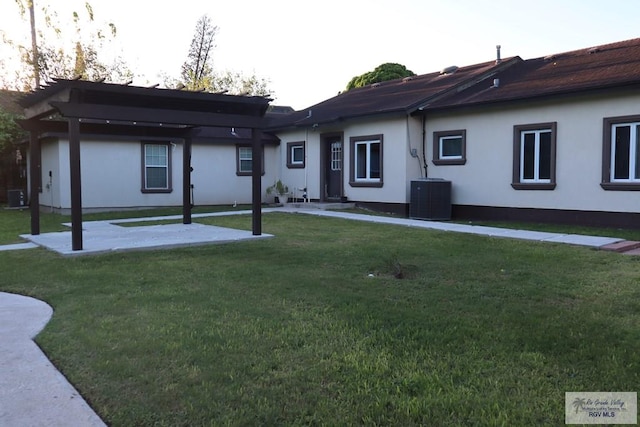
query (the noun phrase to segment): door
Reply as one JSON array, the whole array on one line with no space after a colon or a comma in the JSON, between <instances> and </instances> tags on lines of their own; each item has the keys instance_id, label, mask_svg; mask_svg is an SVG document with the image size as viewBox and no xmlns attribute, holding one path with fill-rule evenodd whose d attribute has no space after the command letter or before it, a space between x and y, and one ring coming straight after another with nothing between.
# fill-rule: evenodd
<instances>
[{"instance_id":1,"label":"door","mask_svg":"<svg viewBox=\"0 0 640 427\"><path fill-rule=\"evenodd\" d=\"M342 134L330 134L323 137L323 180L320 180L323 184L322 192L323 200L330 201L340 201L343 195L343 147Z\"/></svg>"}]
</instances>

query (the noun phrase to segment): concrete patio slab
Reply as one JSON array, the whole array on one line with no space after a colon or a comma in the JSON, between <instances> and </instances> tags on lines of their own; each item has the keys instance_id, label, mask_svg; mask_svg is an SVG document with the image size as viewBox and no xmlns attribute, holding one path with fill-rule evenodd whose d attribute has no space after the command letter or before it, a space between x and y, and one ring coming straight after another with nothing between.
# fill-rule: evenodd
<instances>
[{"instance_id":1,"label":"concrete patio slab","mask_svg":"<svg viewBox=\"0 0 640 427\"><path fill-rule=\"evenodd\" d=\"M106 221L83 222L83 250L74 251L72 247L72 237L70 231L51 233L45 233L38 235L21 235L25 239L65 256L77 256L122 251L160 249L211 244L219 244L245 240L251 240L268 238L273 236L266 234L255 236L249 231L193 223L188 225L182 224L151 225L147 226L127 227L118 226Z\"/></svg>"}]
</instances>

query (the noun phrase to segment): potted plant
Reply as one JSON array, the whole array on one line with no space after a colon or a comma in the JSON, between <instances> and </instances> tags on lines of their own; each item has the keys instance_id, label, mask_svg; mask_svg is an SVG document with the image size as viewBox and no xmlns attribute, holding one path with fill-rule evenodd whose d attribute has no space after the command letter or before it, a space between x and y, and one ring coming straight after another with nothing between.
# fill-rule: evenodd
<instances>
[{"instance_id":1,"label":"potted plant","mask_svg":"<svg viewBox=\"0 0 640 427\"><path fill-rule=\"evenodd\" d=\"M281 180L277 180L273 185L267 187L266 192L269 196L273 193L278 197L279 203L283 204L283 205L287 203L289 194L289 190L288 186L284 184Z\"/></svg>"}]
</instances>

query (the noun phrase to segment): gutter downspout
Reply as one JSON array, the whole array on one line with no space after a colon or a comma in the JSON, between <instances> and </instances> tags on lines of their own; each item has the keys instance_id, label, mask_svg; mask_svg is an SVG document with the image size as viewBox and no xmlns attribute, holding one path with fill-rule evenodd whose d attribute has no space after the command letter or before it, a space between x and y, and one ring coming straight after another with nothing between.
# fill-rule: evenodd
<instances>
[{"instance_id":1,"label":"gutter downspout","mask_svg":"<svg viewBox=\"0 0 640 427\"><path fill-rule=\"evenodd\" d=\"M309 137L309 130L307 126L305 129L305 136L304 157L305 155L304 162L304 180L303 199L303 203L309 202L308 191L308 156L309 140L308 135Z\"/></svg>"},{"instance_id":2,"label":"gutter downspout","mask_svg":"<svg viewBox=\"0 0 640 427\"><path fill-rule=\"evenodd\" d=\"M426 115L423 111L422 120L422 150L423 160L424 174L424 178L428 178L428 165L426 155Z\"/></svg>"}]
</instances>

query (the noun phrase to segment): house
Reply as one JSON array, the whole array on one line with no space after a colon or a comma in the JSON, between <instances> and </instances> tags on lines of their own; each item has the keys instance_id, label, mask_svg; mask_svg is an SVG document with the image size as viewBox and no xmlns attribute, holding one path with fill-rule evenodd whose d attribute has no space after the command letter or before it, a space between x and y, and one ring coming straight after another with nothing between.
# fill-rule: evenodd
<instances>
[{"instance_id":1,"label":"house","mask_svg":"<svg viewBox=\"0 0 640 427\"><path fill-rule=\"evenodd\" d=\"M448 67L439 72L374 84L346 92L306 109L272 121L269 128L280 138L281 150L282 180L297 188L306 188L309 199L322 201L349 200L362 206L408 215L412 199L412 182L426 178L440 178L451 183L452 214L454 218L546 221L612 226L640 227L640 111L640 38L527 60L516 57L494 61L463 67Z\"/></svg>"},{"instance_id":2,"label":"house","mask_svg":"<svg viewBox=\"0 0 640 427\"><path fill-rule=\"evenodd\" d=\"M435 178L450 184L450 214L452 218L545 221L640 228L640 137L640 38L525 60L519 57L501 58L470 66L448 66L437 72L379 83L348 91L300 111L272 108L263 127L261 193L262 202L273 201L264 190L278 178L288 185L294 199L327 202L351 201L358 205L408 216L416 203L414 184ZM114 209L181 205L184 199L183 137L139 132L131 125L126 132L85 131L82 140L82 210ZM252 202L252 156L250 130L241 126L207 126L192 137L190 202L200 205L244 203ZM67 128L59 132L50 130L40 135L42 146L40 205L65 212L71 205ZM162 89L139 88L130 90L148 92ZM106 85L83 81L82 85ZM215 100L216 94L201 94Z\"/></svg>"}]
</instances>

